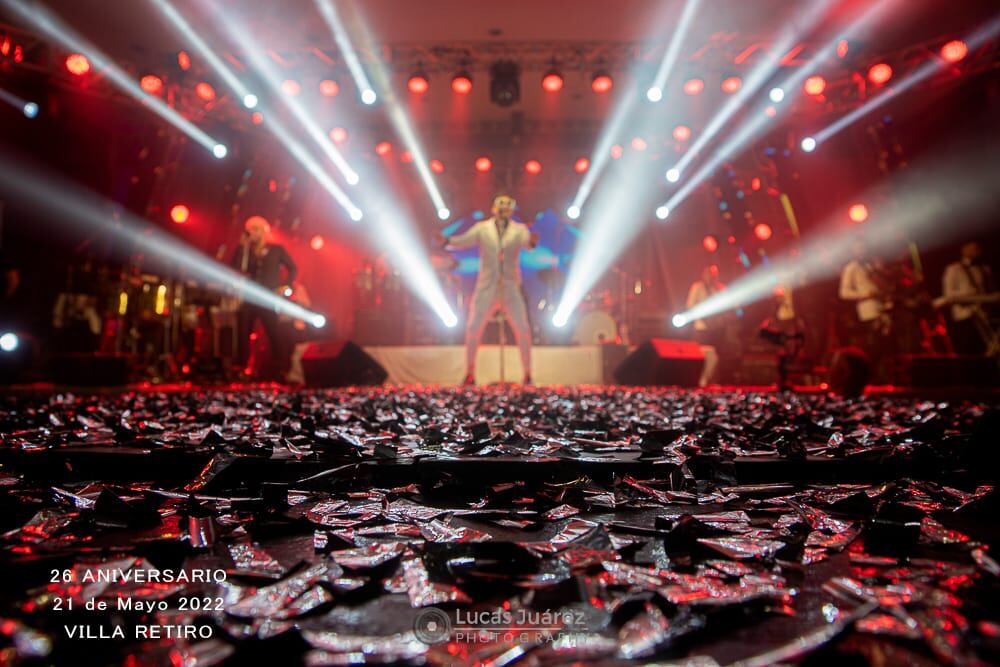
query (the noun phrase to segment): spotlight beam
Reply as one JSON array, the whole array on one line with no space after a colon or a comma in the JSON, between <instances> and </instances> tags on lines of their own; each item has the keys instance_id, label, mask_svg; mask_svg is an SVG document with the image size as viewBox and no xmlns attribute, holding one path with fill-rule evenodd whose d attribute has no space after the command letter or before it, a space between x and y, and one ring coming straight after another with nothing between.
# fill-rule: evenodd
<instances>
[{"instance_id":1,"label":"spotlight beam","mask_svg":"<svg viewBox=\"0 0 1000 667\"><path fill-rule=\"evenodd\" d=\"M366 104L372 104L376 101L377 96L370 83L336 9L331 0L315 0L316 6L332 33L340 51L355 82L356 88L360 91L362 100Z\"/></svg>"},{"instance_id":2,"label":"spotlight beam","mask_svg":"<svg viewBox=\"0 0 1000 667\"><path fill-rule=\"evenodd\" d=\"M149 0L160 12L209 64L216 73L235 94L240 103L249 108L254 108L257 104L257 98L226 65L222 60L208 45L168 0Z\"/></svg>"},{"instance_id":3,"label":"spotlight beam","mask_svg":"<svg viewBox=\"0 0 1000 667\"><path fill-rule=\"evenodd\" d=\"M932 248L975 233L975 221L983 218L982 212L1000 208L1000 196L992 158L997 146L994 140L990 145L974 147L979 153L971 157L967 154L913 165L888 183L890 193L887 197L884 182L871 190L865 198L870 201L882 201L865 224L864 239L869 250L882 254L892 253L910 241ZM852 244L858 237L858 227L845 228L841 210L823 225L823 230L795 253L785 253L756 268L708 299L675 316L676 323L681 325L750 304L770 295L777 285L794 287L837 275L851 257Z\"/></svg>"},{"instance_id":4,"label":"spotlight beam","mask_svg":"<svg viewBox=\"0 0 1000 667\"><path fill-rule=\"evenodd\" d=\"M717 148L713 152L711 157L690 177L680 187L663 206L672 212L682 202L725 161L741 150L760 134L772 120L761 111L755 110L749 120L739 127ZM844 30L839 31L818 53L814 60L818 63L833 57L836 53L837 45L844 36L853 36L859 33L898 0L878 0L875 4L870 5ZM799 94L802 82L813 72L812 68L800 67L777 87L791 94Z\"/></svg>"},{"instance_id":5,"label":"spotlight beam","mask_svg":"<svg viewBox=\"0 0 1000 667\"><path fill-rule=\"evenodd\" d=\"M661 97L677 59L682 44L683 38L697 10L700 0L687 0L684 6L679 20L675 28L668 46L662 59L650 90L660 91ZM650 101L657 101L651 97Z\"/></svg>"},{"instance_id":6,"label":"spotlight beam","mask_svg":"<svg viewBox=\"0 0 1000 667\"><path fill-rule=\"evenodd\" d=\"M38 106L36 103L23 99L16 95L0 88L0 100L7 103L22 112L26 117L31 118L35 117L38 112Z\"/></svg>"},{"instance_id":7,"label":"spotlight beam","mask_svg":"<svg viewBox=\"0 0 1000 667\"><path fill-rule=\"evenodd\" d=\"M734 115L743 108L765 83L780 69L782 57L792 48L802 35L811 32L818 23L830 4L830 0L819 0L809 5L798 20L793 22L780 33L777 40L768 51L768 56L755 66L744 80L743 84L739 90L728 98L719 111L711 119L705 128L673 168L679 174L683 174L693 161ZM805 28L798 28L800 23Z\"/></svg>"},{"instance_id":8,"label":"spotlight beam","mask_svg":"<svg viewBox=\"0 0 1000 667\"><path fill-rule=\"evenodd\" d=\"M248 302L309 322L319 328L325 320L321 314L306 309L251 281L195 248L156 228L154 224L122 209L112 202L63 178L4 154L0 156L0 188L11 191L12 197L25 198L39 211L46 213L50 218L73 226L85 234L103 232L134 245L155 263L156 269L177 278L192 277L205 282L224 285L238 292Z\"/></svg>"},{"instance_id":9,"label":"spotlight beam","mask_svg":"<svg viewBox=\"0 0 1000 667\"><path fill-rule=\"evenodd\" d=\"M903 79L891 87L885 92L872 98L822 130L813 137L818 145L824 142L865 116L888 103L938 72L953 65L937 58L931 58ZM965 41L970 51L974 50L994 39L1000 31L1000 17L997 17L979 29Z\"/></svg>"},{"instance_id":10,"label":"spotlight beam","mask_svg":"<svg viewBox=\"0 0 1000 667\"><path fill-rule=\"evenodd\" d=\"M393 91L388 72L381 62L377 61L373 65L372 75L380 89L384 92L385 107L391 124L403 144L413 157L413 163L417 170L420 179L437 213L450 209L445 203L431 171L426 153L419 140L403 105ZM374 40L363 20L358 22L361 35L362 46L370 50L374 49Z\"/></svg>"},{"instance_id":11,"label":"spotlight beam","mask_svg":"<svg viewBox=\"0 0 1000 667\"><path fill-rule=\"evenodd\" d=\"M240 24L231 16L224 13L222 5L210 4L218 22L249 60L254 69L266 83L273 96L277 97L291 113L313 141L340 172L347 183L353 185L359 182L359 175L349 164L317 122L298 100L283 93L281 89L281 75L276 69L256 43L252 35L245 25Z\"/></svg>"},{"instance_id":12,"label":"spotlight beam","mask_svg":"<svg viewBox=\"0 0 1000 667\"><path fill-rule=\"evenodd\" d=\"M36 4L29 7L25 3L18 0L0 0L0 5L8 8L48 37L69 51L82 53L115 85L126 94L130 96L207 149L220 157L224 157L226 152L215 150L223 145L189 121L157 97L148 95L133 78L126 73L105 54L73 30L54 14L44 7Z\"/></svg>"}]
</instances>

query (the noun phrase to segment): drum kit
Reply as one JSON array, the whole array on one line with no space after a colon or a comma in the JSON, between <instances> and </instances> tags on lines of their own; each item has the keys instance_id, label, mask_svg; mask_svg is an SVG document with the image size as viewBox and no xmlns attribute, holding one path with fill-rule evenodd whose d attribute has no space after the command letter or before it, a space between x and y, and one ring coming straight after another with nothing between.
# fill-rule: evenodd
<instances>
[{"instance_id":1,"label":"drum kit","mask_svg":"<svg viewBox=\"0 0 1000 667\"><path fill-rule=\"evenodd\" d=\"M70 343L70 350L132 355L144 365L150 378L161 380L179 378L185 365L189 368L200 360L233 358L236 350L238 299L220 285L204 285L193 282L167 278L132 267L123 268L117 272L104 267L96 270L87 262L79 267L72 268L66 289L58 295L53 312L53 326L57 334ZM93 343L71 343L82 332L88 333Z\"/></svg>"}]
</instances>

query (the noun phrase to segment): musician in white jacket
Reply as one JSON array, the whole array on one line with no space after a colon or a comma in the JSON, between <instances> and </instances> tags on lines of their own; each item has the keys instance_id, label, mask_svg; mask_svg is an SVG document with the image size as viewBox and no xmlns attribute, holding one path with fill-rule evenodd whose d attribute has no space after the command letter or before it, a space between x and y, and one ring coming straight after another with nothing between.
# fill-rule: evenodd
<instances>
[{"instance_id":1,"label":"musician in white jacket","mask_svg":"<svg viewBox=\"0 0 1000 667\"><path fill-rule=\"evenodd\" d=\"M526 384L531 383L531 335L526 306L521 291L520 252L522 248L535 248L539 237L529 231L528 226L510 219L516 207L515 199L507 195L499 195L494 200L492 208L493 217L478 222L464 233L447 238L447 249L457 249L478 246L480 265L475 290L471 300L466 327L466 384L473 384L475 380L475 366L480 338L488 320L501 309L510 324L518 343Z\"/></svg>"}]
</instances>

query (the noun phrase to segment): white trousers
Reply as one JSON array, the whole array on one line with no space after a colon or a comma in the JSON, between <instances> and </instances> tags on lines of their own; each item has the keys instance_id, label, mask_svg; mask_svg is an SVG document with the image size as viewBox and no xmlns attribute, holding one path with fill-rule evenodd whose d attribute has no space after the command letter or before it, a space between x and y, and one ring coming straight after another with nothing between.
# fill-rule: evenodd
<instances>
[{"instance_id":1,"label":"white trousers","mask_svg":"<svg viewBox=\"0 0 1000 667\"><path fill-rule=\"evenodd\" d=\"M517 341L525 374L530 376L531 333L526 306L518 283L505 281L503 285L477 286L471 300L466 329L466 367L469 374L474 374L476 360L479 344L484 328L497 311L502 309L507 320L510 324Z\"/></svg>"}]
</instances>

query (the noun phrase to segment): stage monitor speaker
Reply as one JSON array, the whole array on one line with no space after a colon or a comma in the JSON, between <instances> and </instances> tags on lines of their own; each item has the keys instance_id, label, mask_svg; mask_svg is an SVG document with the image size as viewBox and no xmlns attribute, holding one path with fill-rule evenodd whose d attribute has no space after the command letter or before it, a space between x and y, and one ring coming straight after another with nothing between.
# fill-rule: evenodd
<instances>
[{"instance_id":1,"label":"stage monitor speaker","mask_svg":"<svg viewBox=\"0 0 1000 667\"><path fill-rule=\"evenodd\" d=\"M862 395L871 378L871 366L868 358L862 350L852 347L836 349L832 355L829 371L828 383L831 391L836 394L848 397L857 397Z\"/></svg>"},{"instance_id":2,"label":"stage monitor speaker","mask_svg":"<svg viewBox=\"0 0 1000 667\"><path fill-rule=\"evenodd\" d=\"M384 368L358 345L350 341L310 343L302 356L302 366L306 385L313 387L338 387L382 384L389 375Z\"/></svg>"},{"instance_id":3,"label":"stage monitor speaker","mask_svg":"<svg viewBox=\"0 0 1000 667\"><path fill-rule=\"evenodd\" d=\"M55 357L52 361L52 378L57 385L77 386L123 386L128 384L129 376L129 356L124 354L86 353L75 353Z\"/></svg>"},{"instance_id":4,"label":"stage monitor speaker","mask_svg":"<svg viewBox=\"0 0 1000 667\"><path fill-rule=\"evenodd\" d=\"M654 338L637 347L615 370L614 377L618 383L628 385L643 385L693 387L697 386L705 359L701 346L695 342L658 338Z\"/></svg>"}]
</instances>

